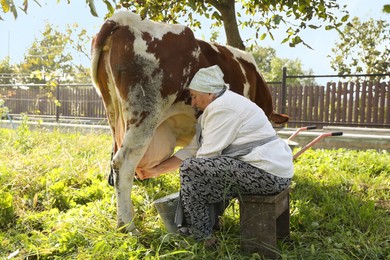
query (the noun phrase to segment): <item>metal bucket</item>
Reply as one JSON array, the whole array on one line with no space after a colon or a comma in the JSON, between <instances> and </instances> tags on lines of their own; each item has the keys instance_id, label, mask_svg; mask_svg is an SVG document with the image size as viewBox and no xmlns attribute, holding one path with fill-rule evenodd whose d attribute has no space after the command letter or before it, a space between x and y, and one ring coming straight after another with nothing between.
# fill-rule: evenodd
<instances>
[{"instance_id":1,"label":"metal bucket","mask_svg":"<svg viewBox=\"0 0 390 260\"><path fill-rule=\"evenodd\" d=\"M179 192L174 193L161 198L154 201L154 204L166 228L168 232L172 233L176 233L178 229L174 221L175 221L175 217L177 206L178 206Z\"/></svg>"}]
</instances>

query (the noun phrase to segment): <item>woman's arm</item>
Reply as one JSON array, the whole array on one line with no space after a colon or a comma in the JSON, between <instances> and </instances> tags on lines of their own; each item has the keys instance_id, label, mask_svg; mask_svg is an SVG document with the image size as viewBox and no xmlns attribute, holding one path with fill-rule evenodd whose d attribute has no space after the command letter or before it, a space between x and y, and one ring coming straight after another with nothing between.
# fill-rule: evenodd
<instances>
[{"instance_id":1,"label":"woman's arm","mask_svg":"<svg viewBox=\"0 0 390 260\"><path fill-rule=\"evenodd\" d=\"M157 177L168 172L173 171L179 168L182 162L182 160L175 156L172 156L154 167L149 169L145 169L137 168L136 171L138 178L142 180L144 179Z\"/></svg>"}]
</instances>

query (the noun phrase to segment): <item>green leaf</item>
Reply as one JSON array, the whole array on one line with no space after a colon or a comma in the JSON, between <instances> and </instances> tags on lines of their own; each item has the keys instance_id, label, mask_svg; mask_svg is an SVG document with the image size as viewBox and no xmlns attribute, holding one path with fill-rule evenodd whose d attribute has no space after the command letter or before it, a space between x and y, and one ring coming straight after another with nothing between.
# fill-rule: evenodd
<instances>
[{"instance_id":1,"label":"green leaf","mask_svg":"<svg viewBox=\"0 0 390 260\"><path fill-rule=\"evenodd\" d=\"M293 40L295 44L298 44L302 42L302 40L299 36L295 36L295 38Z\"/></svg>"},{"instance_id":2,"label":"green leaf","mask_svg":"<svg viewBox=\"0 0 390 260\"><path fill-rule=\"evenodd\" d=\"M282 43L281 41L282 44L285 43L289 41L289 37L285 37L287 38L283 39Z\"/></svg>"},{"instance_id":3,"label":"green leaf","mask_svg":"<svg viewBox=\"0 0 390 260\"><path fill-rule=\"evenodd\" d=\"M106 4L107 8L108 9L110 13L114 13L115 10L114 9L110 2L107 0L102 1Z\"/></svg>"},{"instance_id":4,"label":"green leaf","mask_svg":"<svg viewBox=\"0 0 390 260\"><path fill-rule=\"evenodd\" d=\"M260 40L264 40L266 38L267 34L265 33L264 33L260 36Z\"/></svg>"},{"instance_id":5,"label":"green leaf","mask_svg":"<svg viewBox=\"0 0 390 260\"><path fill-rule=\"evenodd\" d=\"M384 5L383 10L383 12L388 13L390 13L390 5Z\"/></svg>"},{"instance_id":6,"label":"green leaf","mask_svg":"<svg viewBox=\"0 0 390 260\"><path fill-rule=\"evenodd\" d=\"M316 252L314 244L311 244L310 249L311 253L314 255Z\"/></svg>"},{"instance_id":7,"label":"green leaf","mask_svg":"<svg viewBox=\"0 0 390 260\"><path fill-rule=\"evenodd\" d=\"M188 3L188 4L192 10L196 10L196 1L192 0L190 0Z\"/></svg>"},{"instance_id":8,"label":"green leaf","mask_svg":"<svg viewBox=\"0 0 390 260\"><path fill-rule=\"evenodd\" d=\"M11 0L12 4L10 5L11 11L13 14L15 19L16 19L18 15L17 12L16 7L12 0Z\"/></svg>"},{"instance_id":9,"label":"green leaf","mask_svg":"<svg viewBox=\"0 0 390 260\"><path fill-rule=\"evenodd\" d=\"M3 8L4 13L6 13L10 11L10 4L8 0L1 0L2 10Z\"/></svg>"},{"instance_id":10,"label":"green leaf","mask_svg":"<svg viewBox=\"0 0 390 260\"><path fill-rule=\"evenodd\" d=\"M91 14L96 17L98 17L98 15L96 11L95 5L94 4L94 0L86 0L86 3L89 5Z\"/></svg>"},{"instance_id":11,"label":"green leaf","mask_svg":"<svg viewBox=\"0 0 390 260\"><path fill-rule=\"evenodd\" d=\"M22 9L27 15L28 4L28 0L24 0L23 5L23 9Z\"/></svg>"},{"instance_id":12,"label":"green leaf","mask_svg":"<svg viewBox=\"0 0 390 260\"><path fill-rule=\"evenodd\" d=\"M282 19L283 18L279 15L274 15L273 18L274 23L277 25L279 25Z\"/></svg>"},{"instance_id":13,"label":"green leaf","mask_svg":"<svg viewBox=\"0 0 390 260\"><path fill-rule=\"evenodd\" d=\"M270 32L269 31L269 35L272 40L274 40L273 34Z\"/></svg>"},{"instance_id":14,"label":"green leaf","mask_svg":"<svg viewBox=\"0 0 390 260\"><path fill-rule=\"evenodd\" d=\"M313 25L309 25L308 24L309 28L316 29L320 28L320 26Z\"/></svg>"},{"instance_id":15,"label":"green leaf","mask_svg":"<svg viewBox=\"0 0 390 260\"><path fill-rule=\"evenodd\" d=\"M334 26L328 25L326 27L325 25L325 30L330 30L334 28Z\"/></svg>"},{"instance_id":16,"label":"green leaf","mask_svg":"<svg viewBox=\"0 0 390 260\"><path fill-rule=\"evenodd\" d=\"M346 16L342 17L341 21L344 22L345 22L349 19L349 15L344 15Z\"/></svg>"},{"instance_id":17,"label":"green leaf","mask_svg":"<svg viewBox=\"0 0 390 260\"><path fill-rule=\"evenodd\" d=\"M222 20L221 16L219 12L215 11L215 13L214 11L211 17L213 19L218 20Z\"/></svg>"}]
</instances>

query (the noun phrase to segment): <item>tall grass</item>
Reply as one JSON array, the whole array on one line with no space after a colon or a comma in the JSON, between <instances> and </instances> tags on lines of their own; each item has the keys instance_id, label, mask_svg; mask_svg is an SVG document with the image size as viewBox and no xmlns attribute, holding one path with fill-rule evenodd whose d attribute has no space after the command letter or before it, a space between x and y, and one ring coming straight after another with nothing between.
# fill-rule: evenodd
<instances>
[{"instance_id":1,"label":"tall grass","mask_svg":"<svg viewBox=\"0 0 390 260\"><path fill-rule=\"evenodd\" d=\"M0 129L0 256L3 260L12 255L15 259L216 259L262 259L260 254L249 254L240 251L238 204L234 202L228 209L223 220L223 230L216 232L219 242L218 250L208 250L194 240L167 233L153 205L153 201L179 189L178 174L171 174L160 178L135 182L132 199L136 209L136 224L142 232L140 236L133 236L116 231L116 206L113 188L107 185L106 176L109 170L111 139L109 134L64 133L59 131L31 131L23 124L17 131ZM281 259L390 259L390 153L383 151L356 151L341 149L337 150L307 150L295 163L295 173L291 195L291 236L289 240L280 243L278 248Z\"/></svg>"}]
</instances>

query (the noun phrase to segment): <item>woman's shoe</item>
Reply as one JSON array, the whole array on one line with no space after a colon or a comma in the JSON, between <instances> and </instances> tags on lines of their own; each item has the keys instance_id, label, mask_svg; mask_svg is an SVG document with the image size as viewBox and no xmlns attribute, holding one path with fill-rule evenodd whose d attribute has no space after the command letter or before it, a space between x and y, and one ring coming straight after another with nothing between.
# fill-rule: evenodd
<instances>
[{"instance_id":1,"label":"woman's shoe","mask_svg":"<svg viewBox=\"0 0 390 260\"><path fill-rule=\"evenodd\" d=\"M189 228L185 227L182 227L178 229L178 233L183 236L190 236L191 234Z\"/></svg>"}]
</instances>

